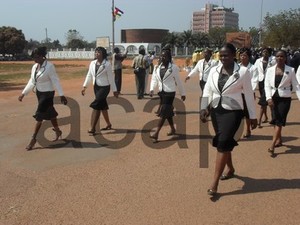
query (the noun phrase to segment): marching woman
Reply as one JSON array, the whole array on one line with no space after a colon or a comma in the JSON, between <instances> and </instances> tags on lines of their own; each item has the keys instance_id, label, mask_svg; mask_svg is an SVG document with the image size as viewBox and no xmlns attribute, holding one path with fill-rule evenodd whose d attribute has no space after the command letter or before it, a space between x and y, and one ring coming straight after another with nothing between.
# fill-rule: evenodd
<instances>
[{"instance_id":1,"label":"marching woman","mask_svg":"<svg viewBox=\"0 0 300 225\"><path fill-rule=\"evenodd\" d=\"M254 65L250 63L251 54L251 50L248 48L241 48L239 51L240 64L238 65L245 67L249 69L251 79L251 83L254 97L255 97L255 91L258 81L258 76L257 69ZM248 111L247 106L245 103L245 96L243 93L242 95L244 103L244 112L246 120L246 131L244 135L244 138L249 138L251 135L251 125Z\"/></svg>"},{"instance_id":2,"label":"marching woman","mask_svg":"<svg viewBox=\"0 0 300 225\"><path fill-rule=\"evenodd\" d=\"M84 97L88 84L93 80L95 99L90 105L93 110L91 116L91 126L89 131L88 129L88 133L95 136L96 130L96 126L102 111L102 113L107 125L106 127L100 130L108 130L112 129L112 125L109 119L108 110L107 97L111 89L112 89L114 96L118 98L118 94L112 71L112 67L110 63L107 59L107 52L105 48L101 47L97 47L95 50L95 59L90 63L88 72L85 79L81 93Z\"/></svg>"},{"instance_id":3,"label":"marching woman","mask_svg":"<svg viewBox=\"0 0 300 225\"><path fill-rule=\"evenodd\" d=\"M272 56L272 48L268 48L264 47L266 48L262 48L262 57L256 60L255 64L254 64L257 69L259 82L258 84L259 86L260 99L258 103L260 106L260 110L258 122L258 128L262 128L261 123L263 123L268 122L267 109L268 104L266 100L265 92L264 87L265 75L268 69L276 64L274 56ZM263 115L265 118L263 122L262 120Z\"/></svg>"},{"instance_id":4,"label":"marching woman","mask_svg":"<svg viewBox=\"0 0 300 225\"><path fill-rule=\"evenodd\" d=\"M212 58L212 50L208 48L207 48L203 51L204 57L204 58L198 61L198 62L194 68L192 70L187 76L185 79L185 82L189 80L191 76L198 75L199 77L199 83L202 93L210 71L212 67L216 66L218 63L219 62L213 59Z\"/></svg>"},{"instance_id":5,"label":"marching woman","mask_svg":"<svg viewBox=\"0 0 300 225\"><path fill-rule=\"evenodd\" d=\"M286 123L286 119L290 108L291 102L291 96L292 92L291 87L296 93L299 100L300 100L300 91L299 84L296 78L294 68L286 65L287 53L283 50L279 50L276 54L276 65L268 69L266 74L265 85L266 98L269 106L271 106L272 110L272 114L273 118L270 124L274 125L274 132L272 142L270 147L268 150L273 156L275 147L279 147L282 146L282 127L284 127Z\"/></svg>"},{"instance_id":6,"label":"marching woman","mask_svg":"<svg viewBox=\"0 0 300 225\"><path fill-rule=\"evenodd\" d=\"M33 135L31 140L29 144L26 148L28 150L32 150L36 142L36 138L39 130L42 124L43 120L50 120L53 126L53 129L56 135L54 141L58 140L62 136L62 132L59 128L57 121L58 114L54 107L54 101L53 103L55 93L54 88L56 88L61 99L62 104L67 105L67 100L65 97L57 74L54 65L46 59L47 51L46 47L39 47L32 52L32 56L35 62L32 68L31 73L31 77L28 82L22 93L18 98L19 101L22 101L25 95L26 95L32 90L36 91L36 95L38 100L38 106L35 114L33 117L37 120L35 127Z\"/></svg>"},{"instance_id":7,"label":"marching woman","mask_svg":"<svg viewBox=\"0 0 300 225\"><path fill-rule=\"evenodd\" d=\"M201 104L200 117L202 122L206 122L209 114L208 108L211 108L211 119L216 134L213 140L213 146L216 147L217 151L215 166L215 171L213 181L207 192L210 195L215 195L217 192L219 180L224 180L234 177L235 169L233 165L231 152L234 147L238 145L234 138L234 136L240 125L244 115L242 93L244 93L247 107L249 114L251 127L252 129L256 128L257 123L254 98L249 71L246 67L239 66L235 61L236 49L232 44L225 44L221 49L219 53L221 64L211 69L202 97ZM224 169L226 165L228 166L226 173L222 175Z\"/></svg>"},{"instance_id":8,"label":"marching woman","mask_svg":"<svg viewBox=\"0 0 300 225\"><path fill-rule=\"evenodd\" d=\"M155 144L157 142L159 133L166 119L169 123L171 129L167 136L176 135L176 130L174 126L173 117L174 115L173 108L174 110L173 103L176 93L176 88L178 87L181 97L182 101L185 101L185 91L181 80L179 74L179 69L176 65L172 63L172 58L170 49L166 48L162 50L160 59L161 61L160 65L155 68L153 72L150 87L150 97L152 97L155 89L158 85L160 100L160 105L158 113L157 113L160 118L156 131L150 137L153 139Z\"/></svg>"}]
</instances>

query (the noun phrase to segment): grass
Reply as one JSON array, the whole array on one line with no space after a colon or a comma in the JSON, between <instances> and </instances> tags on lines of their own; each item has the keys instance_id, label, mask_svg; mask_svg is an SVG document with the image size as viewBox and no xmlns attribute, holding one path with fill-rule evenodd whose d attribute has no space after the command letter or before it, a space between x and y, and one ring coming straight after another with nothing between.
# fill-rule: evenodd
<instances>
[{"instance_id":1,"label":"grass","mask_svg":"<svg viewBox=\"0 0 300 225\"><path fill-rule=\"evenodd\" d=\"M24 63L20 62L15 62L17 63L0 63L0 88L2 87L6 87L18 85L26 84L28 80L30 77L31 69L33 64L28 62ZM68 80L74 78L76 78L85 77L88 68L82 65L80 65L73 63L75 64L61 64L55 65L56 70L61 80L65 79Z\"/></svg>"}]
</instances>

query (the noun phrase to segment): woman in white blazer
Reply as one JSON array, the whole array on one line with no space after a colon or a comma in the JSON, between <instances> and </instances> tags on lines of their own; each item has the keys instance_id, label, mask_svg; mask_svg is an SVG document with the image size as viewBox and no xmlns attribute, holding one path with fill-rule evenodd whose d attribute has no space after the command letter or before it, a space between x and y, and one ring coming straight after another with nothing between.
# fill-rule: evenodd
<instances>
[{"instance_id":1,"label":"woman in white blazer","mask_svg":"<svg viewBox=\"0 0 300 225\"><path fill-rule=\"evenodd\" d=\"M272 49L270 48L266 47L262 48L262 57L256 60L255 64L254 64L257 69L258 74L258 78L259 84L258 82L260 97L258 104L260 105L260 109L258 121L258 127L262 129L261 123L265 123L268 122L267 109L268 104L266 100L264 87L265 75L268 69L269 68L276 64L276 62L274 56L272 56ZM262 120L263 115L265 117L263 121Z\"/></svg>"},{"instance_id":2,"label":"woman in white blazer","mask_svg":"<svg viewBox=\"0 0 300 225\"><path fill-rule=\"evenodd\" d=\"M107 59L107 52L105 48L101 47L97 47L95 50L95 57L97 58L90 63L88 72L85 79L81 93L84 97L88 85L92 80L94 87L95 100L89 105L93 109L91 117L91 127L88 133L95 136L96 130L96 126L102 111L102 113L107 125L104 129L103 127L102 130L108 130L112 129L112 125L109 120L107 98L111 88L112 89L114 96L118 98L118 93L116 87L112 70L112 67L110 63Z\"/></svg>"},{"instance_id":3,"label":"woman in white blazer","mask_svg":"<svg viewBox=\"0 0 300 225\"><path fill-rule=\"evenodd\" d=\"M207 48L203 51L204 57L204 58L198 61L198 62L194 68L192 70L187 76L185 79L185 83L187 81L192 77L196 75L200 76L199 77L199 83L202 93L210 71L212 67L216 66L218 63L219 62L213 59L212 58L212 50Z\"/></svg>"},{"instance_id":4,"label":"woman in white blazer","mask_svg":"<svg viewBox=\"0 0 300 225\"><path fill-rule=\"evenodd\" d=\"M249 48L241 48L239 51L239 55L240 61L239 65L248 69L250 73L249 74L251 78L251 84L253 92L254 98L255 96L255 91L258 81L258 76L257 69L254 65L250 63L251 51ZM251 126L250 119L247 107L245 100L245 96L243 93L242 95L244 102L244 112L246 120L246 130L244 136L244 138L249 138L251 135Z\"/></svg>"},{"instance_id":5,"label":"woman in white blazer","mask_svg":"<svg viewBox=\"0 0 300 225\"><path fill-rule=\"evenodd\" d=\"M286 119L290 108L291 102L291 98L292 90L296 91L297 96L300 101L300 93L299 84L296 78L295 72L293 67L288 66L285 64L287 57L287 53L283 50L279 50L276 54L276 60L277 64L273 67L269 68L266 74L265 85L266 98L268 103L268 105L272 107L272 114L273 118L270 124L274 124L274 132L272 142L270 147L268 150L273 156L275 147L282 146L282 129L286 124Z\"/></svg>"},{"instance_id":6,"label":"woman in white blazer","mask_svg":"<svg viewBox=\"0 0 300 225\"><path fill-rule=\"evenodd\" d=\"M211 112L211 118L216 135L213 139L213 146L217 148L217 152L215 170L213 181L210 187L207 191L209 195L215 195L217 192L219 180L225 180L233 177L235 172L231 156L231 152L238 143L234 140L234 136L240 125L244 115L242 94L244 92L252 129L256 128L257 123L254 98L249 71L246 67L239 66L235 61L236 51L235 47L231 44L227 43L220 49L220 56L221 64L211 69L203 94L201 101L201 106L200 117L202 122L206 122L206 119L209 114L208 107L210 104ZM228 169L225 174L222 174L226 165L227 165Z\"/></svg>"},{"instance_id":7,"label":"woman in white blazer","mask_svg":"<svg viewBox=\"0 0 300 225\"><path fill-rule=\"evenodd\" d=\"M179 69L176 65L172 63L172 58L170 49L163 49L161 55L161 62L159 66L157 66L153 72L150 87L150 97L152 97L155 89L157 86L159 90L160 101L160 105L159 110L157 114L161 118L158 124L158 126L154 134L150 135L151 138L154 139L154 142L157 142L158 136L161 129L166 119L167 119L172 130L167 134L170 136L175 134L176 130L174 126L173 119L174 114L173 109L173 102L175 97L177 86L183 102L185 99L185 91L181 80L179 74Z\"/></svg>"},{"instance_id":8,"label":"woman in white blazer","mask_svg":"<svg viewBox=\"0 0 300 225\"><path fill-rule=\"evenodd\" d=\"M47 51L46 47L39 47L32 52L32 56L35 62L32 68L31 73L31 77L28 82L18 99L21 102L26 94L27 95L31 90L35 91L37 96L38 102L38 106L35 114L33 117L37 120L35 127L33 135L31 140L29 144L26 148L28 150L32 150L36 142L36 138L39 130L42 124L43 120L50 120L53 126L53 129L56 135L54 141L58 140L62 136L62 132L59 128L57 121L58 114L54 107L54 101L53 103L55 92L55 87L61 99L61 102L65 105L67 104L67 100L65 97L56 72L54 65L46 59Z\"/></svg>"}]
</instances>

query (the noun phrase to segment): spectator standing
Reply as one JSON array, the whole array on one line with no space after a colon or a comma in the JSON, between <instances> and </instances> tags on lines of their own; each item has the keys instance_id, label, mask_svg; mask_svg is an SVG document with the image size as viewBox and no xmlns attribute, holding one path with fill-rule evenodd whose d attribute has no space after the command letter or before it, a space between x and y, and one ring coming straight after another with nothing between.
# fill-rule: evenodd
<instances>
[{"instance_id":1,"label":"spectator standing","mask_svg":"<svg viewBox=\"0 0 300 225\"><path fill-rule=\"evenodd\" d=\"M115 47L112 59L113 71L114 69L115 82L118 94L121 94L122 80L122 64L123 60L127 57L127 51L124 52L124 54L121 53L119 48L117 47Z\"/></svg>"},{"instance_id":2,"label":"spectator standing","mask_svg":"<svg viewBox=\"0 0 300 225\"><path fill-rule=\"evenodd\" d=\"M134 68L135 77L137 93L137 98L139 99L143 99L144 97L145 85L145 81L146 69L149 67L148 60L146 60L145 55L145 49L143 48L142 47L139 51L139 55L135 57L134 58L132 64L132 68Z\"/></svg>"}]
</instances>

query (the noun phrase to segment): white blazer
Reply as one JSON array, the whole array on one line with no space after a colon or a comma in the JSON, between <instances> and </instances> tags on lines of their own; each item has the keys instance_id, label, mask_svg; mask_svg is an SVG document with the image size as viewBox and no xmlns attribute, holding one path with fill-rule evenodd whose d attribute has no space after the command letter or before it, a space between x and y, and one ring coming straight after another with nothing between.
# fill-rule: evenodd
<instances>
[{"instance_id":1,"label":"white blazer","mask_svg":"<svg viewBox=\"0 0 300 225\"><path fill-rule=\"evenodd\" d=\"M266 100L267 100L271 99L277 89L280 97L291 97L292 92L291 87L292 84L293 89L296 93L299 100L300 100L300 91L299 84L296 78L295 72L293 67L292 67L285 65L284 72L284 74L278 88L275 87L275 77L276 65L270 68L269 68L266 74L265 85Z\"/></svg>"},{"instance_id":2,"label":"white blazer","mask_svg":"<svg viewBox=\"0 0 300 225\"><path fill-rule=\"evenodd\" d=\"M276 61L274 56L270 56L268 60L268 63L265 71L264 72L263 65L263 57L260 58L256 60L255 64L254 64L257 69L259 82L263 81L265 77L265 74L268 68L269 68L276 64Z\"/></svg>"},{"instance_id":3,"label":"white blazer","mask_svg":"<svg viewBox=\"0 0 300 225\"><path fill-rule=\"evenodd\" d=\"M94 60L90 63L88 72L86 78L84 82L83 87L87 87L88 83L89 84L92 80L94 85L95 83L95 81L98 86L106 86L110 85L111 88L113 92L116 92L117 91L114 79L114 76L112 71L112 67L109 61L104 59L97 71L97 74L96 71L95 72L97 60Z\"/></svg>"},{"instance_id":4,"label":"white blazer","mask_svg":"<svg viewBox=\"0 0 300 225\"><path fill-rule=\"evenodd\" d=\"M31 71L31 77L28 82L23 91L22 90L22 94L27 95L35 86L37 90L41 92L54 91L55 88L58 92L59 96L63 96L64 94L62 88L60 84L59 78L56 72L55 67L52 63L47 60L45 60L41 66L42 67L38 68L39 64L37 63L34 64Z\"/></svg>"},{"instance_id":5,"label":"white blazer","mask_svg":"<svg viewBox=\"0 0 300 225\"><path fill-rule=\"evenodd\" d=\"M164 79L161 79L160 74L160 72L162 64L155 68L153 72L150 87L150 91L152 91L158 86L159 91L165 90L163 91L168 92L175 92L177 86L181 96L185 96L185 90L182 82L179 75L179 67L172 63L169 63L168 68L163 78Z\"/></svg>"},{"instance_id":6,"label":"white blazer","mask_svg":"<svg viewBox=\"0 0 300 225\"><path fill-rule=\"evenodd\" d=\"M236 62L234 66L234 71L225 84L223 90L219 90L218 83L220 73L223 65L221 64L211 69L208 79L203 92L201 103L201 109L206 109L210 103L213 108L216 108L221 100L222 108L229 110L239 110L244 109L242 95L244 92L247 106L251 120L256 118L256 109L254 97L252 88L251 83L251 78L249 70L245 67L241 67Z\"/></svg>"},{"instance_id":7,"label":"white blazer","mask_svg":"<svg viewBox=\"0 0 300 225\"><path fill-rule=\"evenodd\" d=\"M210 71L212 67L216 66L218 63L219 62L213 59L210 59L207 64L204 64L205 60L206 59L202 59L200 60L199 60L195 67L192 70L188 75L188 77L191 77L197 74L198 76L199 74L199 80L201 80L201 79L206 82Z\"/></svg>"},{"instance_id":8,"label":"white blazer","mask_svg":"<svg viewBox=\"0 0 300 225\"><path fill-rule=\"evenodd\" d=\"M297 80L300 85L300 67L299 65L297 71L296 76Z\"/></svg>"},{"instance_id":9,"label":"white blazer","mask_svg":"<svg viewBox=\"0 0 300 225\"><path fill-rule=\"evenodd\" d=\"M253 92L254 92L257 86L258 80L259 82L258 77L258 73L257 68L252 64L250 63L245 67L249 70L251 79L251 83ZM244 66L240 63L239 65L243 67Z\"/></svg>"}]
</instances>

